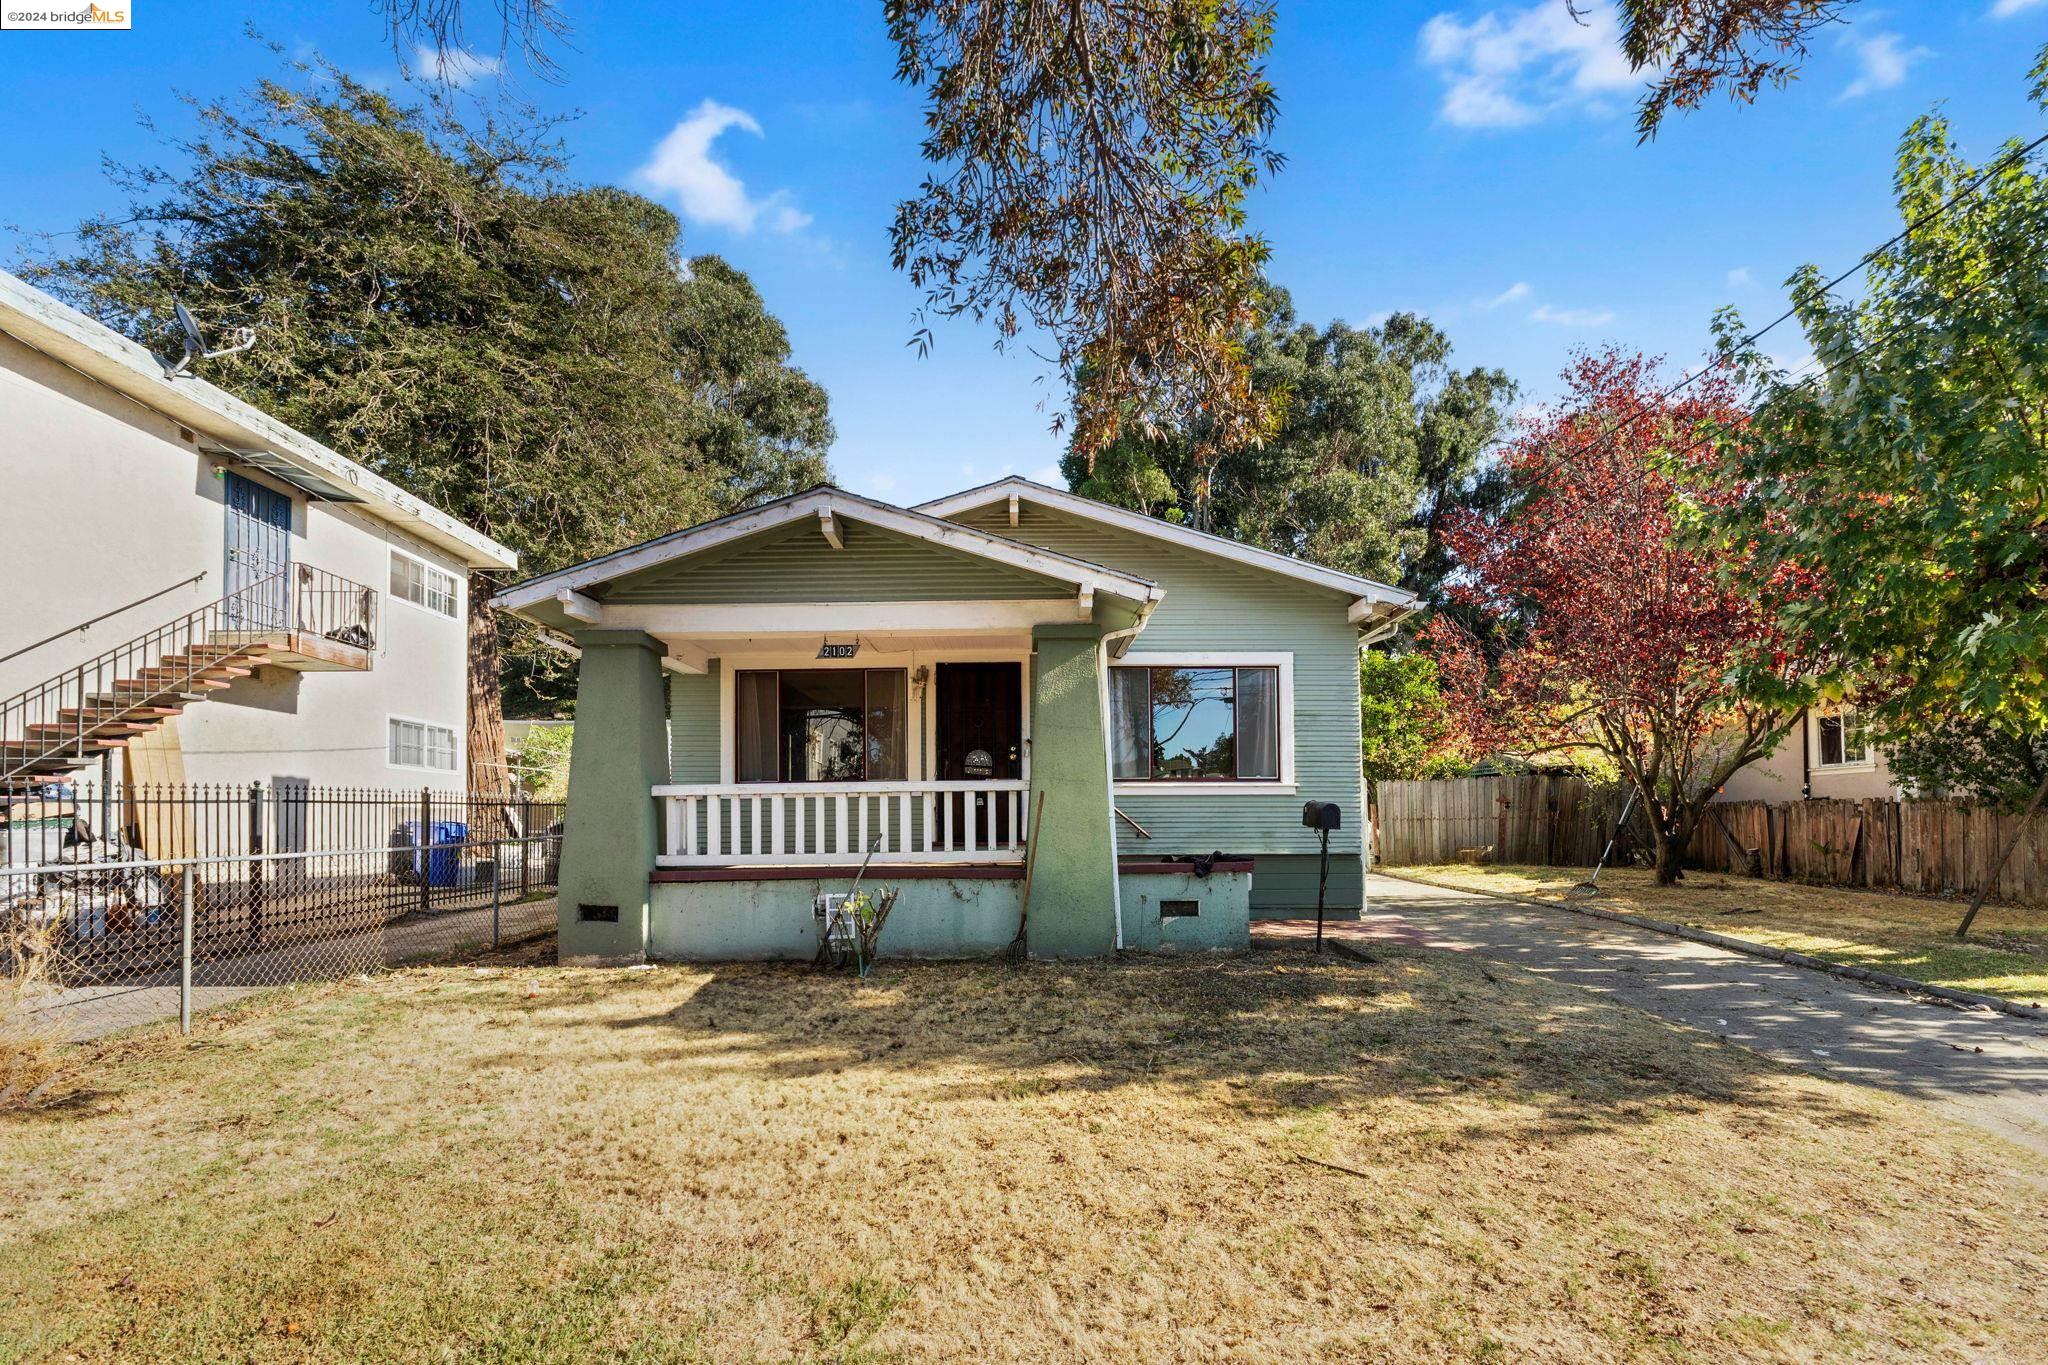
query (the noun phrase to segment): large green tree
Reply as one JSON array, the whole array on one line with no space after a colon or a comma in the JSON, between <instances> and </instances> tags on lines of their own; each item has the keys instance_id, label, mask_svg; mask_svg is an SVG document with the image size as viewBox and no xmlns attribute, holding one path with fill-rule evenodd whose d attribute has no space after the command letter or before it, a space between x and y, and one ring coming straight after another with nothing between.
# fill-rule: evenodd
<instances>
[{"instance_id":1,"label":"large green tree","mask_svg":"<svg viewBox=\"0 0 2048 1365\"><path fill-rule=\"evenodd\" d=\"M1730 360L1759 392L1746 425L1725 432L1702 467L1700 533L1716 548L1743 551L1726 562L1754 591L1789 582L1808 585L1785 611L1784 625L1814 656L1840 660L1835 668L1796 681L1804 691L1853 692L1881 733L1908 737L1931 717L2004 746L2027 746L2048 727L2048 178L2011 143L1993 161L1976 165L1959 154L1947 119L1931 115L1914 122L1901 142L1895 183L1899 215L1909 228L1875 258L1859 297L1829 290L1812 267L1794 277L1794 307L1822 371L1797 382L1756 353L1731 347ZM2048 48L2034 69L2034 99L2048 110Z\"/></svg>"},{"instance_id":2,"label":"large green tree","mask_svg":"<svg viewBox=\"0 0 2048 1365\"><path fill-rule=\"evenodd\" d=\"M1438 535L1448 511L1498 493L1481 459L1506 428L1515 385L1498 369L1453 367L1449 337L1423 317L1400 313L1371 328L1301 323L1286 290L1269 286L1262 295L1264 322L1244 339L1254 386L1278 408L1279 426L1264 442L1218 446L1204 425L1149 437L1129 431L1093 458L1077 443L1062 464L1070 485L1085 494L1340 569L1433 592L1447 566Z\"/></svg>"},{"instance_id":3,"label":"large green tree","mask_svg":"<svg viewBox=\"0 0 2048 1365\"><path fill-rule=\"evenodd\" d=\"M286 80L262 82L240 100L194 105L199 134L174 146L176 167L117 170L129 208L85 222L71 251L30 265L36 279L147 345L176 354L173 297L212 327L253 326L259 341L248 353L204 365L204 375L520 551L523 573L546 570L821 480L831 433L823 390L788 364L788 340L744 275L712 256L684 262L675 217L642 197L568 181L557 126L508 113L466 124L440 95L405 104L326 66L294 66ZM485 575L471 581L469 773L478 786L503 784L500 628ZM559 663L523 633L513 640L514 682L531 700L560 695Z\"/></svg>"}]
</instances>

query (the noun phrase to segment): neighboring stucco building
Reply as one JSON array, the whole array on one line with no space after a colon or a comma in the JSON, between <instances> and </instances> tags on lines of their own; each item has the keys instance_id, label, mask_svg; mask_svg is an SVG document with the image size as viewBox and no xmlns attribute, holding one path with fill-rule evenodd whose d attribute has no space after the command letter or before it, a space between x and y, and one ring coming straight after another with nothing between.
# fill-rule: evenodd
<instances>
[{"instance_id":1,"label":"neighboring stucco building","mask_svg":"<svg viewBox=\"0 0 2048 1365\"><path fill-rule=\"evenodd\" d=\"M1317 900L1317 835L1301 823L1305 800L1337 802L1345 819L1332 844L1329 907L1356 912L1364 898L1358 650L1414 610L1413 596L1390 587L1013 478L906 510L826 486L512 587L499 601L574 638L582 654L561 897L566 959L809 957L816 947L813 898L845 884L872 849L871 879L901 893L884 942L893 952L962 955L1000 951L1018 935L1027 847L1035 848L1022 934L1035 956L1088 956L1123 947L1241 947L1251 914L1302 913Z\"/></svg>"},{"instance_id":2,"label":"neighboring stucco building","mask_svg":"<svg viewBox=\"0 0 2048 1365\"><path fill-rule=\"evenodd\" d=\"M1884 754L1869 740L1852 707L1816 707L1804 711L1772 754L1737 771L1724 786L1718 800L1780 803L1805 799L1900 799L1902 794L1890 771Z\"/></svg>"},{"instance_id":3,"label":"neighboring stucco building","mask_svg":"<svg viewBox=\"0 0 2048 1365\"><path fill-rule=\"evenodd\" d=\"M81 775L145 782L272 783L454 789L465 788L466 584L470 570L515 568L513 552L297 431L189 374L177 374L142 347L10 276L0 272L0 467L9 533L0 544L7 593L0 633L0 788Z\"/></svg>"}]
</instances>

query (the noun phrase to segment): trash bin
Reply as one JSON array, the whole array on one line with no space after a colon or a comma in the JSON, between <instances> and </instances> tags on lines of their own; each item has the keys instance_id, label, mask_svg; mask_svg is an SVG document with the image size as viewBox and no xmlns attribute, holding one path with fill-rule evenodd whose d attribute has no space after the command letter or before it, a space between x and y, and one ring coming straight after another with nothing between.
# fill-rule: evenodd
<instances>
[{"instance_id":1,"label":"trash bin","mask_svg":"<svg viewBox=\"0 0 2048 1365\"><path fill-rule=\"evenodd\" d=\"M431 840L427 855L425 878L428 885L434 887L456 887L460 880L461 857L468 835L467 823L456 821L436 821L431 828Z\"/></svg>"},{"instance_id":2,"label":"trash bin","mask_svg":"<svg viewBox=\"0 0 2048 1365\"><path fill-rule=\"evenodd\" d=\"M421 851L420 822L410 821L401 824L395 833L393 854L394 870L410 881L424 880L430 887L454 887L458 885L462 851L468 835L468 824L458 821L435 821L429 828L428 848Z\"/></svg>"}]
</instances>

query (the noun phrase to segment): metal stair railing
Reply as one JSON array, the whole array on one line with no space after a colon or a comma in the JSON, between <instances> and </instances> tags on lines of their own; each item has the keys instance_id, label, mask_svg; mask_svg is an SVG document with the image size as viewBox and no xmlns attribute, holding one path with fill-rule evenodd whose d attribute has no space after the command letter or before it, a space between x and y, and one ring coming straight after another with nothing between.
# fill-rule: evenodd
<instances>
[{"instance_id":1,"label":"metal stair railing","mask_svg":"<svg viewBox=\"0 0 2048 1365\"><path fill-rule=\"evenodd\" d=\"M378 599L377 591L308 565L292 565L111 649L0 703L0 784L62 759L71 766L81 766L107 740L148 729L183 706L194 691L212 690L216 682L205 675L268 646L289 648L295 635L307 634L372 653L376 642Z\"/></svg>"}]
</instances>

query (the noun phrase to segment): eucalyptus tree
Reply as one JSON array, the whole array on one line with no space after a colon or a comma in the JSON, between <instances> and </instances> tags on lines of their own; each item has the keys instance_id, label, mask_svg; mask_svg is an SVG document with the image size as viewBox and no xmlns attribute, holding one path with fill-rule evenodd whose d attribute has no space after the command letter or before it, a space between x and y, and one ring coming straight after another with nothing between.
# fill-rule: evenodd
<instances>
[{"instance_id":1,"label":"eucalyptus tree","mask_svg":"<svg viewBox=\"0 0 2048 1365\"><path fill-rule=\"evenodd\" d=\"M1076 444L1062 465L1072 487L1091 496L1341 569L1432 593L1449 567L1440 538L1445 518L1454 508L1492 500L1498 480L1484 460L1507 427L1516 386L1500 369L1453 366L1449 336L1420 315L1400 314L1368 327L1300 322L1287 290L1267 285L1258 298L1264 321L1242 340L1254 391L1279 414L1275 431L1260 441L1218 446L1204 424L1149 435L1129 430L1092 459Z\"/></svg>"}]
</instances>

